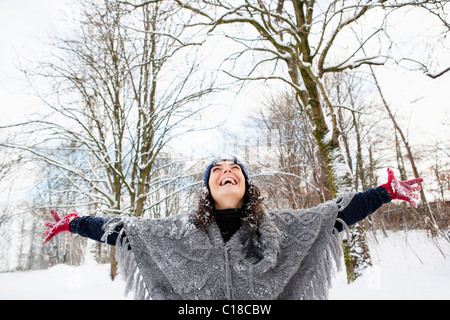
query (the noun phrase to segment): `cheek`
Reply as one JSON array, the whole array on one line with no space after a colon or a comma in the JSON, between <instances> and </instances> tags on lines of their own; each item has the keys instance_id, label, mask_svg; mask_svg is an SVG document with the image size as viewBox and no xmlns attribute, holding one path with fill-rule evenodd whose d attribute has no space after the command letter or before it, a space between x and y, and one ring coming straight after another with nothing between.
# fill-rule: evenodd
<instances>
[{"instance_id":1,"label":"cheek","mask_svg":"<svg viewBox=\"0 0 450 320\"><path fill-rule=\"evenodd\" d=\"M209 190L214 200L216 193L217 195L218 190L217 190L218 188L216 184L213 176L211 176L208 183Z\"/></svg>"},{"instance_id":2,"label":"cheek","mask_svg":"<svg viewBox=\"0 0 450 320\"><path fill-rule=\"evenodd\" d=\"M211 172L208 182L209 188L212 189L212 187L216 187L217 183L217 179L218 179L217 175L216 175L212 173Z\"/></svg>"},{"instance_id":3,"label":"cheek","mask_svg":"<svg viewBox=\"0 0 450 320\"><path fill-rule=\"evenodd\" d=\"M211 190L210 188L210 193L211 197L214 202L217 201L217 194L215 190Z\"/></svg>"},{"instance_id":4,"label":"cheek","mask_svg":"<svg viewBox=\"0 0 450 320\"><path fill-rule=\"evenodd\" d=\"M242 189L242 196L243 198L246 191L246 188L245 183Z\"/></svg>"},{"instance_id":5,"label":"cheek","mask_svg":"<svg viewBox=\"0 0 450 320\"><path fill-rule=\"evenodd\" d=\"M244 197L246 189L245 184L243 185L241 185L238 192L235 194L242 198Z\"/></svg>"}]
</instances>

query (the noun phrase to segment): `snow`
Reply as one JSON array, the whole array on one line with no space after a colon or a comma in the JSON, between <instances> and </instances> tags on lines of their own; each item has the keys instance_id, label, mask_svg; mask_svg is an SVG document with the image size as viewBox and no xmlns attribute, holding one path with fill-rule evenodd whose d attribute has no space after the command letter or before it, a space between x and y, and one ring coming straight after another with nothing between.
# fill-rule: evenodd
<instances>
[{"instance_id":1,"label":"snow","mask_svg":"<svg viewBox=\"0 0 450 320\"><path fill-rule=\"evenodd\" d=\"M109 265L84 265L76 267L65 265L57 265L47 270L7 273L0 274L0 300L12 299L33 300L37 299L42 300L62 300L66 299L81 300L111 300L124 299L123 294L124 283L119 279L111 281L109 275Z\"/></svg>"},{"instance_id":2,"label":"snow","mask_svg":"<svg viewBox=\"0 0 450 320\"><path fill-rule=\"evenodd\" d=\"M369 248L372 259L372 267L366 271L363 275L350 285L346 284L345 272L340 272L336 277L334 285L330 292L330 300L338 299L343 300L376 300L380 299L389 300L450 300L450 244L444 240L438 241L439 249L424 232L409 231L405 232L388 233L388 238L378 233L374 237L370 232L368 236Z\"/></svg>"},{"instance_id":3,"label":"snow","mask_svg":"<svg viewBox=\"0 0 450 320\"><path fill-rule=\"evenodd\" d=\"M389 233L389 237L385 237L380 234L376 235L377 243L374 236L369 235L369 245L373 262L373 267L365 271L364 275L351 284L347 286L344 271L339 272L334 279L334 285L330 292L330 300L352 300L381 299L394 300L418 299L425 300L432 299L445 300L450 299L450 244L444 241L439 241L440 249L422 232L411 231L407 233L403 232ZM109 265L95 263L90 257L85 264L77 267L64 265L57 265L47 270L9 273L0 273L0 300L7 300L22 299L26 300L33 299L46 300L50 299L63 300L69 299L102 300L120 300L133 298L123 296L125 284L119 276L112 282L109 277Z\"/></svg>"},{"instance_id":4,"label":"snow","mask_svg":"<svg viewBox=\"0 0 450 320\"><path fill-rule=\"evenodd\" d=\"M85 257L86 262L79 266L71 266L62 264L54 266L46 270L5 273L0 273L0 300L13 300L17 299L26 300L93 300L119 300L128 299L123 295L125 284L119 275L113 282L109 276L110 264L97 264L91 255Z\"/></svg>"}]
</instances>

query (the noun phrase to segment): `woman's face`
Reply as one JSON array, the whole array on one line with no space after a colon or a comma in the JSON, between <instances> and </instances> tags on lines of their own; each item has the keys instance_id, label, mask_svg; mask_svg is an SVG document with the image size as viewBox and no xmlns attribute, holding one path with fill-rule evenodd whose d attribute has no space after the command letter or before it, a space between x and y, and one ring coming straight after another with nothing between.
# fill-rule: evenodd
<instances>
[{"instance_id":1,"label":"woman's face","mask_svg":"<svg viewBox=\"0 0 450 320\"><path fill-rule=\"evenodd\" d=\"M240 208L243 204L243 199L245 192L245 178L240 166L231 161L222 161L214 165L211 169L208 183L211 194L215 202L215 207L220 210L225 209Z\"/></svg>"}]
</instances>

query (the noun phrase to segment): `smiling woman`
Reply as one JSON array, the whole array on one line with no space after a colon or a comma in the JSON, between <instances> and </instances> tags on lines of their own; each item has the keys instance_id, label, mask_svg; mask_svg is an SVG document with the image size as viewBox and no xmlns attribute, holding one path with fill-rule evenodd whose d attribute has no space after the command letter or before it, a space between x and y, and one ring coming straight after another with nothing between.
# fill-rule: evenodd
<instances>
[{"instance_id":1,"label":"smiling woman","mask_svg":"<svg viewBox=\"0 0 450 320\"><path fill-rule=\"evenodd\" d=\"M220 157L212 160L205 172L198 209L188 214L181 214L160 219L141 219L121 217L80 217L76 214L71 214L62 219L52 210L55 223L45 223L51 229L46 232L46 242L61 231L68 231L116 246L116 251L120 269L127 281L127 288L134 288L136 299L239 299L243 300L264 299L327 299L333 265L339 263L341 248L338 232L362 219L393 199L401 199L416 205L419 178L404 182L395 180L392 170L388 169L388 183L361 193L351 193L309 209L264 212L259 189L251 182L244 166L236 157Z\"/></svg>"},{"instance_id":2,"label":"smiling woman","mask_svg":"<svg viewBox=\"0 0 450 320\"><path fill-rule=\"evenodd\" d=\"M215 203L216 209L231 209L240 208L243 204L243 199L246 187L246 180L240 165L233 161L226 160L215 163L212 167L209 176L208 186Z\"/></svg>"},{"instance_id":3,"label":"smiling woman","mask_svg":"<svg viewBox=\"0 0 450 320\"><path fill-rule=\"evenodd\" d=\"M256 229L265 213L262 207L263 200L259 188L250 181L249 177L244 165L235 156L223 156L214 158L210 163L205 172L203 182L203 186L199 201L198 209L191 214L191 218L194 225L201 230L205 230L209 225L215 221L219 227L224 237L228 239L243 225L251 229Z\"/></svg>"}]
</instances>

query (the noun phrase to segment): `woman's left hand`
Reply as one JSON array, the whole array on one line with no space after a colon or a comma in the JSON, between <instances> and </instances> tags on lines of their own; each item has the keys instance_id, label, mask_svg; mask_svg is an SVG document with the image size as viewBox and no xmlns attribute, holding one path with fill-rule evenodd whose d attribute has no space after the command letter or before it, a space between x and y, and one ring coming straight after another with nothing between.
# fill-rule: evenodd
<instances>
[{"instance_id":1,"label":"woman's left hand","mask_svg":"<svg viewBox=\"0 0 450 320\"><path fill-rule=\"evenodd\" d=\"M388 168L388 182L380 186L384 187L390 195L392 200L397 199L406 201L412 204L414 208L417 208L418 203L419 199L419 192L421 188L417 183L423 182L423 178L418 178L406 181L398 181L395 177L392 169Z\"/></svg>"}]
</instances>

